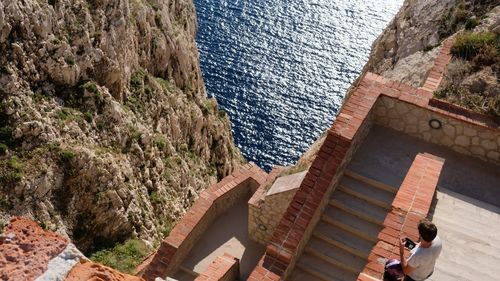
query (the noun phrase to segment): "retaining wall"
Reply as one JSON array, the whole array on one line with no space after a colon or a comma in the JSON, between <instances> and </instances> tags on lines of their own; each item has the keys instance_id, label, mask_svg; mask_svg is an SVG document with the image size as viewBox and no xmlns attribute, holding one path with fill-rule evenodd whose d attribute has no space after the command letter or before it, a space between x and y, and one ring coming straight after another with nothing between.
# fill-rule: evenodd
<instances>
[{"instance_id":1,"label":"retaining wall","mask_svg":"<svg viewBox=\"0 0 500 281\"><path fill-rule=\"evenodd\" d=\"M164 239L156 253L151 257L146 260L145 264L141 265L139 273L147 280L153 280L157 277L163 278L176 272L182 262L210 225L218 216L226 211L233 206L235 202L250 195L254 191L266 180L267 174L254 164L247 164L215 185L203 191L190 209L173 229L168 237Z\"/></svg>"},{"instance_id":2,"label":"retaining wall","mask_svg":"<svg viewBox=\"0 0 500 281\"><path fill-rule=\"evenodd\" d=\"M380 125L394 129L429 142L448 147L457 152L479 158L483 160L495 163L500 165L500 130L492 125L481 123L485 119L478 120L472 119L469 117L483 118L478 114L467 117L429 106L422 107L403 101L386 96L382 96L375 106L375 122ZM430 122L435 122L436 128L432 128ZM439 104L445 104L441 100Z\"/></svg>"}]
</instances>

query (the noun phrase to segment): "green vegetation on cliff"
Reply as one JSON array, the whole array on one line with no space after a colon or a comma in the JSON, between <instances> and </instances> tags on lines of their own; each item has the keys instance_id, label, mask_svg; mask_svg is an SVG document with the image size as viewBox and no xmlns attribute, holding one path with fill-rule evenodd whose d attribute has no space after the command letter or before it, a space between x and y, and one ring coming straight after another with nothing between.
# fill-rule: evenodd
<instances>
[{"instance_id":1,"label":"green vegetation on cliff","mask_svg":"<svg viewBox=\"0 0 500 281\"><path fill-rule=\"evenodd\" d=\"M133 274L135 269L143 260L150 252L147 247L142 241L138 240L131 239L126 241L122 244L118 244L111 248L98 251L94 253L90 256L90 259L95 262L100 263L118 270L126 273Z\"/></svg>"},{"instance_id":2,"label":"green vegetation on cliff","mask_svg":"<svg viewBox=\"0 0 500 281\"><path fill-rule=\"evenodd\" d=\"M470 109L474 111L487 114L499 118L500 116L500 88L498 82L500 75L500 36L492 32L464 32L456 36L455 42L451 49L453 57L452 61L448 66L448 72L440 90L435 93L436 97Z\"/></svg>"}]
</instances>

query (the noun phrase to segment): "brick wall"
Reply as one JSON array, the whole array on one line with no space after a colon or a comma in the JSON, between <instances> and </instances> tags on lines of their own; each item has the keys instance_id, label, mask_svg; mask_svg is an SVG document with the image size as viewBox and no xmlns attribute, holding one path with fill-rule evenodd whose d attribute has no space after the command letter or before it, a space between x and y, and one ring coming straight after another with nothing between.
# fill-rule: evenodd
<instances>
[{"instance_id":1,"label":"brick wall","mask_svg":"<svg viewBox=\"0 0 500 281\"><path fill-rule=\"evenodd\" d=\"M265 182L267 174L254 164L247 164L229 176L202 192L194 204L164 240L155 254L146 260L146 264L141 265L143 277L147 280L153 280L157 277L164 277L175 273L183 260L189 253L192 248L214 220L221 214L233 206L235 202L250 195L252 191L256 190L258 186Z\"/></svg>"},{"instance_id":2,"label":"brick wall","mask_svg":"<svg viewBox=\"0 0 500 281\"><path fill-rule=\"evenodd\" d=\"M364 269L359 275L358 280L368 281L381 279L383 275L385 260L389 258L394 258L399 259L399 237L408 237L414 241L418 241L418 233L417 226L420 219L427 217L430 209L444 161L444 160L432 155L425 153L417 155L408 172L392 204L392 208L386 217L383 224L384 227L378 237L378 241L372 250L368 259L368 263Z\"/></svg>"},{"instance_id":3,"label":"brick wall","mask_svg":"<svg viewBox=\"0 0 500 281\"><path fill-rule=\"evenodd\" d=\"M233 281L239 279L239 260L236 258L224 252L224 255L218 257L209 265L207 269L196 278L195 281Z\"/></svg>"},{"instance_id":4,"label":"brick wall","mask_svg":"<svg viewBox=\"0 0 500 281\"><path fill-rule=\"evenodd\" d=\"M357 90L348 98L332 127L328 132L325 140L301 185L292 200L274 232L265 253L247 280L285 280L293 269L295 264L328 202L328 198L337 185L346 165L351 159L357 148L369 131L373 122L373 118L370 111L379 94L377 87L372 87L379 77L371 77L362 80Z\"/></svg>"},{"instance_id":5,"label":"brick wall","mask_svg":"<svg viewBox=\"0 0 500 281\"><path fill-rule=\"evenodd\" d=\"M437 90L447 70L447 66L450 61L452 57L450 53L450 50L453 44L453 39L448 39L443 42L440 52L433 66L430 71L424 84L421 88L430 92Z\"/></svg>"},{"instance_id":6,"label":"brick wall","mask_svg":"<svg viewBox=\"0 0 500 281\"><path fill-rule=\"evenodd\" d=\"M275 230L264 255L250 276L248 280L284 280L292 270L320 216L329 197L342 173L345 166L350 160L357 146L368 132L373 120L377 118L377 123L391 127L406 127L411 120L401 121L400 118L411 118L403 107L409 105L419 109L417 114L440 114L460 123L466 123L481 127L494 133L493 136L485 136L486 140L485 144L492 149L485 153L489 159L498 159L498 155L493 151L495 146L500 146L500 139L498 135L498 127L484 122L484 118L473 114L463 114L465 110L452 112L442 107L435 107L432 99L433 91L437 89L450 59L449 51L452 41L446 41L423 87L417 88L401 83L389 80L370 72L366 73L350 96L346 100L306 176L302 184L289 205L283 217ZM425 190L430 186L428 181L437 180L435 173L441 164L432 162L430 156L420 155L415 161L417 171L413 171L406 182L406 186L413 184L411 178L418 174L422 180L422 189L417 193L402 185L402 192L395 202L417 203L407 210L399 206L388 217L386 222L387 226L381 234L380 241L365 272L359 277L365 280L373 280L369 272L380 272L380 264L373 261L377 254L387 254L393 250L393 246L388 242L394 242L393 230L397 229L396 223L400 224L398 236L401 231L411 237L415 234L411 232L417 221L423 214L416 211L422 211L422 204L430 204L429 194ZM373 108L378 99L392 101L399 106L401 113L394 120L381 121L381 113L384 109ZM435 178L430 179L418 172L422 161L425 167L429 166L429 174ZM418 126L414 135L423 138L428 138L426 134L418 134ZM415 127L410 127L408 131L415 131ZM404 196L414 196L409 199ZM438 102L442 105L447 102ZM377 105L384 102L380 100Z\"/></svg>"}]
</instances>

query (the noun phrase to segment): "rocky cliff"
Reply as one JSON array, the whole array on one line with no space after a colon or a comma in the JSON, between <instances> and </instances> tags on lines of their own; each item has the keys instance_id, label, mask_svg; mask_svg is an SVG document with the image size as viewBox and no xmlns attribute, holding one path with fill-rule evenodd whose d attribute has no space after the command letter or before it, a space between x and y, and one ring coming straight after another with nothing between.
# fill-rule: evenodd
<instances>
[{"instance_id":1,"label":"rocky cliff","mask_svg":"<svg viewBox=\"0 0 500 281\"><path fill-rule=\"evenodd\" d=\"M416 87L422 86L438 55L443 41L463 33L491 32L496 34L497 42L500 42L500 6L496 0L477 1L469 0L405 0L402 7L380 36L374 41L368 61L362 71L360 77L369 71L390 79ZM491 103L490 110L485 110L472 106L468 108L488 114L500 114L500 47L492 56L496 58L487 63L471 63L459 59L450 63L447 75L442 83L442 88L464 87L465 91L459 92L460 98L472 99L474 103ZM327 134L323 134L301 157L296 166L303 167L311 164L323 142ZM447 99L451 102L466 106L455 98Z\"/></svg>"},{"instance_id":2,"label":"rocky cliff","mask_svg":"<svg viewBox=\"0 0 500 281\"><path fill-rule=\"evenodd\" d=\"M219 111L215 100L207 99L200 70L194 37L196 32L196 17L192 0L27 0L0 1L0 220L6 221L11 214L35 218L44 226L70 237L83 252L135 236L153 243L167 232L172 222L185 212L200 190L228 174L243 161L233 143L229 121L224 112Z\"/></svg>"}]
</instances>

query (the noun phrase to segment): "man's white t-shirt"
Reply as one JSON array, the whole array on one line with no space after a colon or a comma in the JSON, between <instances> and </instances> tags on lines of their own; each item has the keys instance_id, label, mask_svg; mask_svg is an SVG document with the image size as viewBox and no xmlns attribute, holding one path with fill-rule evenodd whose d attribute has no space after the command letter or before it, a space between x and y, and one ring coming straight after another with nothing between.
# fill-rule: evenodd
<instances>
[{"instance_id":1,"label":"man's white t-shirt","mask_svg":"<svg viewBox=\"0 0 500 281\"><path fill-rule=\"evenodd\" d=\"M424 280L433 272L435 265L437 259L441 251L442 247L442 241L437 235L432 242L431 246L428 248L421 248L419 242L414 249L411 250L411 254L407 262L407 264L415 269L408 275L413 279L417 281Z\"/></svg>"}]
</instances>

